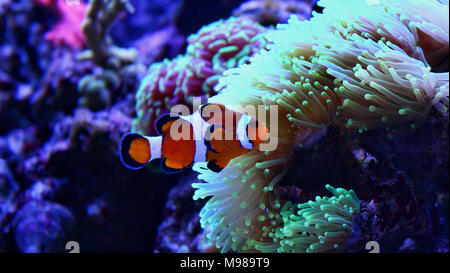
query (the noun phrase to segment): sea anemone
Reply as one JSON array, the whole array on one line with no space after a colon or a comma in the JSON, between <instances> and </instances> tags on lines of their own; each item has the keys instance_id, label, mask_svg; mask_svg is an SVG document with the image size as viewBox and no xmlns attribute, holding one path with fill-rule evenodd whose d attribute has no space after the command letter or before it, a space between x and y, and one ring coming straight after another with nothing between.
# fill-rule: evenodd
<instances>
[{"instance_id":1,"label":"sea anemone","mask_svg":"<svg viewBox=\"0 0 450 273\"><path fill-rule=\"evenodd\" d=\"M279 212L281 205L280 201L273 193L274 188L287 172L292 159L294 142L303 147L322 135L327 125L331 122L339 102L331 89L326 86L333 83L326 79L318 81L311 81L308 75L304 76L297 72L305 68L299 66L297 61L271 54L271 52L264 51L253 58L252 63L226 72L226 77L221 79L218 88L226 88L218 95L213 97L208 101L224 103L232 109L241 105L266 105L266 116L270 116L267 126L271 128L270 122L277 122L278 136L276 150L263 152L256 150L236 158L220 173L214 173L201 164L194 165L194 170L200 172L199 178L208 183L195 183L191 186L197 188L194 199L212 196L200 213L202 226L212 225L211 238L217 238L217 247L223 245L222 251L235 250L248 250L247 238L255 238L259 241L272 241L267 232L261 230L273 230L279 227L281 219ZM273 106L278 108L276 117L270 112ZM244 89L246 96L241 96Z\"/></svg>"},{"instance_id":2,"label":"sea anemone","mask_svg":"<svg viewBox=\"0 0 450 273\"><path fill-rule=\"evenodd\" d=\"M435 1L425 1L426 8L417 8L419 15L410 11L409 7L416 7L418 3L393 4L382 1L363 1L353 0L343 4L338 1L324 1L319 3L326 8L323 15L316 15L309 23L303 23L293 17L287 25L281 25L278 31L269 33L268 37L274 44L269 46L277 51L285 53L293 58L304 57L314 68L314 72L335 82L333 89L343 102L340 112L347 120L348 127L363 130L382 127L387 128L409 123L416 128L427 116L432 105L442 112L448 111L448 67L445 73L432 72L434 66L440 66L443 59L448 59L448 5ZM431 14L429 10L436 10L436 17L430 18ZM359 6L359 13L354 12L354 6Z\"/></svg>"},{"instance_id":3,"label":"sea anemone","mask_svg":"<svg viewBox=\"0 0 450 273\"><path fill-rule=\"evenodd\" d=\"M301 22L293 16L287 25L279 25L278 30L269 32L266 36L269 40L268 50L263 50L251 59L251 63L226 71L216 87L220 92L208 101L224 104L233 109L249 105L255 106L264 105L269 116L271 107L278 107L278 114L265 125L270 128L271 123L277 122L277 148L272 151L261 151L257 149L232 160L226 168L219 173L211 172L204 163L195 164L194 169L205 183L194 183L195 199L211 197L200 213L202 226L211 229L210 239L223 251L325 251L340 250L351 232L346 226L323 225L334 231L321 230L320 226L307 238L303 234L305 223L318 221L324 224L333 221L328 210L338 209L324 205L320 213L314 203L299 207L301 215L288 219L282 216L291 215L295 206L281 206L286 202L274 194L274 188L287 172L293 159L294 146L311 145L337 117L343 117L349 127L362 131L374 128L389 128L409 123L413 128L423 122L432 106L442 112L446 111L448 104L448 73L433 72L433 65L440 63L440 57L449 53L440 49L448 47L448 5L435 1L422 1L427 8L419 7L418 16L412 13L417 4L391 4L386 1L331 1L325 0L318 3L325 7L324 14L317 14L309 21ZM337 195L346 197L353 206L341 215L346 224L359 211L355 195L340 189ZM437 11L439 19L430 18L430 9ZM317 205L330 200L325 198L317 200ZM292 231L296 230L302 230L301 234Z\"/></svg>"},{"instance_id":4,"label":"sea anemone","mask_svg":"<svg viewBox=\"0 0 450 273\"><path fill-rule=\"evenodd\" d=\"M314 253L337 252L341 251L345 248L352 233L353 218L360 213L360 207L359 200L353 190L348 191L342 188L335 188L326 184L326 189L332 193L333 197L323 197L317 196L314 201L310 201L300 204L294 204L289 201L284 204L280 212L283 220L283 226L279 228L269 236L274 238L275 243L279 239L279 244L260 244L255 241L255 248L263 252L272 252L276 251L282 253ZM277 247L280 246L275 250L273 246Z\"/></svg>"}]
</instances>

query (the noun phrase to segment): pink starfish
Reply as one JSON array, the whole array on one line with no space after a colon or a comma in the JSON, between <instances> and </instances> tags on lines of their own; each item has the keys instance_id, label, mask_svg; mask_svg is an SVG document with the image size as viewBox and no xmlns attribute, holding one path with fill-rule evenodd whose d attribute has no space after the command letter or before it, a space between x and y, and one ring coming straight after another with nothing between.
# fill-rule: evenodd
<instances>
[{"instance_id":1,"label":"pink starfish","mask_svg":"<svg viewBox=\"0 0 450 273\"><path fill-rule=\"evenodd\" d=\"M51 30L46 33L45 38L48 40L53 42L58 45L64 44L74 48L80 48L84 45L85 39L81 29L81 24L84 18L87 5L80 0L32 0L35 2L51 9L59 15L61 19Z\"/></svg>"}]
</instances>

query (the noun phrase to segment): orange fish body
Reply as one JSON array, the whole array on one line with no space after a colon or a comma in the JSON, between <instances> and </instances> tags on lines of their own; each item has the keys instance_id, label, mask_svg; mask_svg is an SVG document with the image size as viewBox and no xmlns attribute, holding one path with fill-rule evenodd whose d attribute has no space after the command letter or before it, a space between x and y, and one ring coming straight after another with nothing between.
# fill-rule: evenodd
<instances>
[{"instance_id":1,"label":"orange fish body","mask_svg":"<svg viewBox=\"0 0 450 273\"><path fill-rule=\"evenodd\" d=\"M123 136L120 145L120 157L124 166L131 169L140 169L154 159L161 158L161 167L164 172L173 173L181 171L197 162L208 162L208 167L217 173L227 166L232 159L250 151L268 138L268 129L254 118L228 109L224 106L219 104L206 104L193 114L189 116L172 116L168 114L162 116L155 123L156 128L160 135L156 137L149 137L134 133L130 133Z\"/></svg>"}]
</instances>

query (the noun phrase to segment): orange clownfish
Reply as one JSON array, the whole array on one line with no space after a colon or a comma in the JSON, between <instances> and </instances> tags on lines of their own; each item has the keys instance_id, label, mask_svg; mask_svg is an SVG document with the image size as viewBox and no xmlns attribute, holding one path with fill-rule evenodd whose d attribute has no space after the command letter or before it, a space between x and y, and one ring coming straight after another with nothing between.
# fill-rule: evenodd
<instances>
[{"instance_id":1,"label":"orange clownfish","mask_svg":"<svg viewBox=\"0 0 450 273\"><path fill-rule=\"evenodd\" d=\"M159 136L146 136L136 133L128 133L122 137L119 148L121 161L128 169L140 169L152 160L160 158L162 170L167 173L174 173L179 172L189 167L196 162L208 162L207 167L213 171L218 172L225 168L232 159L250 151L269 138L269 132L266 126L254 118L239 112L233 111L220 104L205 104L190 116L175 116L168 114L162 116L154 123Z\"/></svg>"}]
</instances>

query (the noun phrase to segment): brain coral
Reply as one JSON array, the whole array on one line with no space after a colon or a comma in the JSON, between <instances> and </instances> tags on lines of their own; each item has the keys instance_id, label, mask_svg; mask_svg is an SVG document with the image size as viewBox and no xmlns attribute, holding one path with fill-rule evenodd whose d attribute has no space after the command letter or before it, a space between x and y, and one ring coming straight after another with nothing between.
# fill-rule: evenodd
<instances>
[{"instance_id":1,"label":"brain coral","mask_svg":"<svg viewBox=\"0 0 450 273\"><path fill-rule=\"evenodd\" d=\"M192 106L192 97L197 96L206 98L216 94L214 88L222 74L226 70L248 62L249 58L266 46L266 40L262 35L267 29L251 21L232 17L226 20L221 20L206 26L199 30L199 32L188 37L188 47L185 56L179 56L171 61L167 60L151 66L138 91L136 97L137 102L136 106L137 116L133 123L133 130L150 135L154 133L153 123L156 117L169 111L172 106L179 104Z\"/></svg>"},{"instance_id":2,"label":"brain coral","mask_svg":"<svg viewBox=\"0 0 450 273\"><path fill-rule=\"evenodd\" d=\"M217 88L221 92L208 101L223 103L230 107L250 105L265 105L268 113L270 106L278 106L278 148L271 152L253 151L232 160L222 172L215 173L207 169L202 162L194 166L203 182L192 184L197 189L193 198L210 198L200 213L202 226L211 229L210 240L224 252L231 251L340 251L347 240L352 216L358 212L355 195L338 189L337 195L341 195L350 200L341 215L345 221L331 217L327 210L340 211L339 206L317 206L312 203L298 206L297 218L291 206L274 194L274 188L286 173L293 158L294 147L314 140L322 134L327 125L343 117L348 127L362 131L374 128L393 128L405 124L416 127L424 120L433 106L442 113L448 110L448 72L436 72L433 67L438 67L448 55L448 2L411 0L393 3L389 1L323 0L318 3L325 8L323 14L317 14L309 21L301 22L294 17L285 25L279 25L278 30L268 33L269 50L263 50L252 58L251 63L226 71ZM335 220L346 225L329 225ZM313 227L308 224L316 221L322 223ZM303 232L314 235L303 239Z\"/></svg>"}]
</instances>

